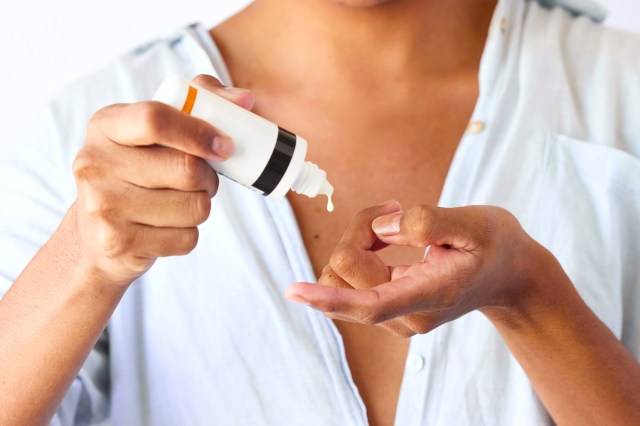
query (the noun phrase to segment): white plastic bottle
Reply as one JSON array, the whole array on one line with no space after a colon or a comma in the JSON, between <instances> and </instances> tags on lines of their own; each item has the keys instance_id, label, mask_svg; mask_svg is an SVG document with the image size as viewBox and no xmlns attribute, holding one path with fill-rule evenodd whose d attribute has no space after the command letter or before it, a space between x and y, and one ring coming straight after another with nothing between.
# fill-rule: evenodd
<instances>
[{"instance_id":1,"label":"white plastic bottle","mask_svg":"<svg viewBox=\"0 0 640 426\"><path fill-rule=\"evenodd\" d=\"M333 211L332 199L333 188L326 178L326 173L314 164L305 160L307 145L306 140L247 110L180 77L170 77L164 81L155 94L153 99L170 105L192 116L205 120L234 140L235 154L224 162L208 162L219 173L270 198L283 198L289 190L312 197L322 194L328 197L327 210Z\"/></svg>"}]
</instances>

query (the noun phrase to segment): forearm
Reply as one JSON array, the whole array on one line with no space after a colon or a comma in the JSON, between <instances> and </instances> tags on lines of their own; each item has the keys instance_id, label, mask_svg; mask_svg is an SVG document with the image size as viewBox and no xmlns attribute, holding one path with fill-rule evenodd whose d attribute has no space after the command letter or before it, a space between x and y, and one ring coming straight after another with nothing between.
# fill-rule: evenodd
<instances>
[{"instance_id":1,"label":"forearm","mask_svg":"<svg viewBox=\"0 0 640 426\"><path fill-rule=\"evenodd\" d=\"M640 365L582 300L556 260L549 256L545 260L544 276L538 282L536 295L527 297L529 301L525 309L488 309L483 311L497 328L527 374L543 403L558 424L593 425L640 425Z\"/></svg>"},{"instance_id":2,"label":"forearm","mask_svg":"<svg viewBox=\"0 0 640 426\"><path fill-rule=\"evenodd\" d=\"M111 286L83 264L79 241L75 231L75 215L72 207L55 233L29 264L0 302L0 411L0 424L44 424L49 421L99 336L124 292L127 286Z\"/></svg>"}]
</instances>

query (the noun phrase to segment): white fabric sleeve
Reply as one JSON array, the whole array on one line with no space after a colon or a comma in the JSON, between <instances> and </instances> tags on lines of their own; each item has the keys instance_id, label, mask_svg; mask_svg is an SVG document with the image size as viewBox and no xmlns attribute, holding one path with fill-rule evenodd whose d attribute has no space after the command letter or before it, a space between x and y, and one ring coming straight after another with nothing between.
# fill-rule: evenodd
<instances>
[{"instance_id":1,"label":"white fabric sleeve","mask_svg":"<svg viewBox=\"0 0 640 426\"><path fill-rule=\"evenodd\" d=\"M0 210L0 297L2 297L42 245L50 238L75 197L75 187L71 170L71 164L81 140L79 130L70 131L72 127L58 124L77 122L79 117L69 117L64 114L73 114L73 108L59 108L59 104L52 103L40 113L36 114L17 142L0 152L0 199L2 203ZM109 404L108 343L107 334L103 333L71 387L52 422L53 425L75 425L108 423Z\"/></svg>"}]
</instances>

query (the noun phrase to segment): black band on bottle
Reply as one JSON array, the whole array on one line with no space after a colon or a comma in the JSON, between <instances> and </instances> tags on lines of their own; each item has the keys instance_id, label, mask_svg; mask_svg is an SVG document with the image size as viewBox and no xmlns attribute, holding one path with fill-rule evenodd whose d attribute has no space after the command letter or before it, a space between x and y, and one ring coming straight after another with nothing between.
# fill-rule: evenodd
<instances>
[{"instance_id":1,"label":"black band on bottle","mask_svg":"<svg viewBox=\"0 0 640 426\"><path fill-rule=\"evenodd\" d=\"M290 132L279 127L277 140L272 154L264 170L252 186L257 189L268 195L277 187L285 173L290 163L296 147L296 136Z\"/></svg>"}]
</instances>

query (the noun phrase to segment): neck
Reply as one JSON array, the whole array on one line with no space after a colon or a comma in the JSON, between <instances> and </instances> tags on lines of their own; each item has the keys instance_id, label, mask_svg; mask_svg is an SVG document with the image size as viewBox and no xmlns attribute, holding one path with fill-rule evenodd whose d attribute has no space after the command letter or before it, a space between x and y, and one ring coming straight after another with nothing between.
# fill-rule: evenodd
<instances>
[{"instance_id":1,"label":"neck","mask_svg":"<svg viewBox=\"0 0 640 426\"><path fill-rule=\"evenodd\" d=\"M298 81L300 87L316 87L327 81L347 81L370 88L393 81L407 83L425 79L477 73L489 26L497 0L394 0L372 7L350 7L328 0L256 0L249 7L214 29L212 33L235 77L241 74L260 76L261 80L271 80L275 85L280 78L291 88ZM251 87L250 81L237 79L235 83Z\"/></svg>"}]
</instances>

